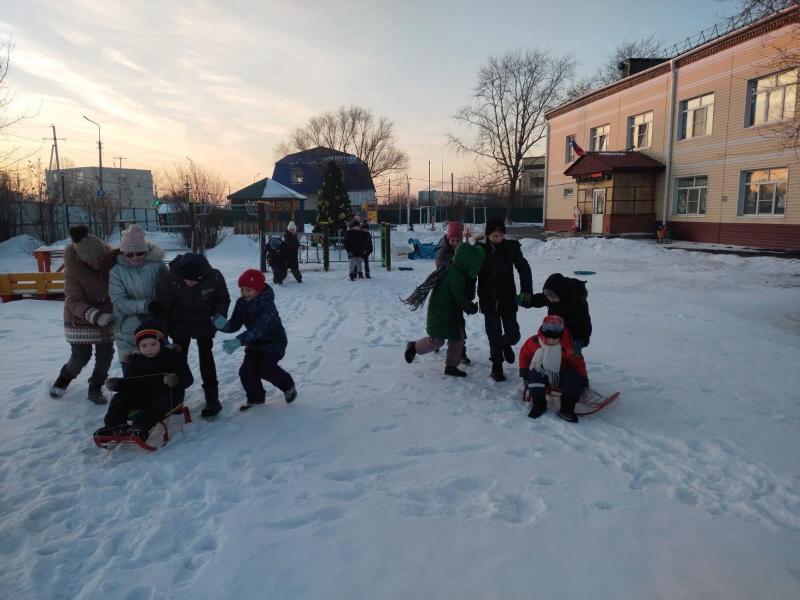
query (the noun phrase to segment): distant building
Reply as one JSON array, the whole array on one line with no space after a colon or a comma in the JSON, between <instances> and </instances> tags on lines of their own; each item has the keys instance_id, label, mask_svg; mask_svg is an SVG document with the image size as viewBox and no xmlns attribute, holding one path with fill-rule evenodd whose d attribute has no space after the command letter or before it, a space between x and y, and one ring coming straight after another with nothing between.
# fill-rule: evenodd
<instances>
[{"instance_id":1,"label":"distant building","mask_svg":"<svg viewBox=\"0 0 800 600\"><path fill-rule=\"evenodd\" d=\"M354 208L376 203L375 187L367 164L354 155L320 146L315 148L287 155L275 163L273 179L277 182L304 196L306 210L317 210L318 195L323 183L328 163L334 160L341 168L350 203Z\"/></svg>"},{"instance_id":2,"label":"distant building","mask_svg":"<svg viewBox=\"0 0 800 600\"><path fill-rule=\"evenodd\" d=\"M106 199L122 208L148 209L153 207L154 199L153 179L151 170L120 168L103 168L103 188ZM88 197L97 198L100 187L100 172L99 167L77 167L61 169L65 180L65 190L85 188ZM60 190L58 183L58 174L56 170L46 170L47 195L53 197L58 197ZM73 199L68 198L68 202Z\"/></svg>"},{"instance_id":3,"label":"distant building","mask_svg":"<svg viewBox=\"0 0 800 600\"><path fill-rule=\"evenodd\" d=\"M470 192L456 191L452 193L449 191L431 190L429 195L428 190L418 191L418 205L423 207L428 206L437 207L451 206L455 204L459 204L482 207L482 206L493 205L498 201L495 195Z\"/></svg>"},{"instance_id":4,"label":"distant building","mask_svg":"<svg viewBox=\"0 0 800 600\"><path fill-rule=\"evenodd\" d=\"M521 166L522 170L520 177L518 206L535 209L534 223L540 224L544 224L544 203L545 181L545 156L523 157Z\"/></svg>"}]
</instances>

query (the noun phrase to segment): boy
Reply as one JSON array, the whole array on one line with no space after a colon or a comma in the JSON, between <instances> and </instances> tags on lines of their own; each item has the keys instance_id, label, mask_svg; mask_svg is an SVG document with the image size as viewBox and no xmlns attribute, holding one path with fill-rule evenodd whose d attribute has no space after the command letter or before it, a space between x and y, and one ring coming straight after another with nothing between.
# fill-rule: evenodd
<instances>
[{"instance_id":1,"label":"boy","mask_svg":"<svg viewBox=\"0 0 800 600\"><path fill-rule=\"evenodd\" d=\"M170 277L165 302L169 334L181 355L187 360L191 338L196 340L205 401L201 414L205 418L213 417L221 411L222 406L219 401L217 371L212 350L215 331L210 319L218 315L226 318L231 301L224 278L218 269L213 269L204 255L192 253L178 255L170 264Z\"/></svg>"},{"instance_id":2,"label":"boy","mask_svg":"<svg viewBox=\"0 0 800 600\"><path fill-rule=\"evenodd\" d=\"M533 294L528 303L520 302L523 307L548 307L548 314L562 317L568 330L572 336L575 351L580 354L583 348L588 346L592 331L592 327L587 298L586 282L578 279L566 277L559 273L554 273L547 278L543 286L543 293Z\"/></svg>"},{"instance_id":3,"label":"boy","mask_svg":"<svg viewBox=\"0 0 800 600\"><path fill-rule=\"evenodd\" d=\"M165 334L157 322L149 321L140 325L135 332L134 339L137 348L126 360L126 376L122 378L108 378L105 386L111 391L115 392L104 420L105 426L95 432L94 436L129 435L145 442L154 426L171 410L183 402L185 391L193 382L192 375L180 353L172 347L165 344ZM132 425L128 425L128 413L133 410L138 410L133 419Z\"/></svg>"},{"instance_id":4,"label":"boy","mask_svg":"<svg viewBox=\"0 0 800 600\"><path fill-rule=\"evenodd\" d=\"M363 235L360 228L360 224L358 220L353 220L350 224L348 231L345 234L343 242L344 247L347 252L349 260L349 276L351 281L355 281L357 277L363 278L364 247L363 240Z\"/></svg>"},{"instance_id":5,"label":"boy","mask_svg":"<svg viewBox=\"0 0 800 600\"><path fill-rule=\"evenodd\" d=\"M239 371L240 379L247 397L247 403L239 408L244 412L253 406L265 403L265 390L260 380L264 379L277 387L283 392L287 403L293 402L298 395L291 375L280 367L278 363L284 357L287 344L287 337L274 301L274 292L266 283L264 275L256 269L248 269L242 273L238 280L241 296L236 303L230 320L219 317L214 320L214 324L221 332L232 333L239 331L243 325L247 331L223 342L223 350L230 355L241 346L245 346L245 357Z\"/></svg>"},{"instance_id":6,"label":"boy","mask_svg":"<svg viewBox=\"0 0 800 600\"><path fill-rule=\"evenodd\" d=\"M281 250L283 257L283 262L287 269L291 272L297 283L302 283L302 276L299 267L299 256L300 244L297 232L297 226L292 220L288 225L283 237L283 242Z\"/></svg>"},{"instance_id":7,"label":"boy","mask_svg":"<svg viewBox=\"0 0 800 600\"><path fill-rule=\"evenodd\" d=\"M277 237L271 237L266 244L267 260L273 274L273 284L282 285L287 276L288 268L283 249L283 241Z\"/></svg>"},{"instance_id":8,"label":"boy","mask_svg":"<svg viewBox=\"0 0 800 600\"><path fill-rule=\"evenodd\" d=\"M363 253L364 275L367 279L370 279L369 256L374 252L374 247L368 221L364 221L361 225L362 241L363 246L362 249ZM360 272L358 277L361 277Z\"/></svg>"},{"instance_id":9,"label":"boy","mask_svg":"<svg viewBox=\"0 0 800 600\"><path fill-rule=\"evenodd\" d=\"M537 420L547 409L546 386L561 387L561 405L557 415L566 421L577 423L579 419L573 410L583 391L589 385L586 367L583 357L575 352L570 332L564 325L564 319L555 315L548 315L544 319L537 335L530 337L521 348L519 360L520 374L525 380L532 406L528 416Z\"/></svg>"}]
</instances>

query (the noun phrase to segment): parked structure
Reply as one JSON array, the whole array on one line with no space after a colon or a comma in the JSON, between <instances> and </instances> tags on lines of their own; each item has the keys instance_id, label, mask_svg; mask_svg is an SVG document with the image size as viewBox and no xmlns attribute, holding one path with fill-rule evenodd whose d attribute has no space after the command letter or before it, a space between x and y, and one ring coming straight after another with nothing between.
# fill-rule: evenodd
<instances>
[{"instance_id":1,"label":"parked structure","mask_svg":"<svg viewBox=\"0 0 800 600\"><path fill-rule=\"evenodd\" d=\"M547 112L548 137L545 229L553 231L573 230L577 219L580 231L601 233L652 232L663 222L675 238L704 242L737 244L768 248L800 249L800 165L797 149L785 148L780 132L783 125L798 122L798 66L781 60L785 51L800 53L800 9L797 5L731 32L656 65L637 72L631 63L629 76ZM577 157L574 143L586 154Z\"/></svg>"}]
</instances>

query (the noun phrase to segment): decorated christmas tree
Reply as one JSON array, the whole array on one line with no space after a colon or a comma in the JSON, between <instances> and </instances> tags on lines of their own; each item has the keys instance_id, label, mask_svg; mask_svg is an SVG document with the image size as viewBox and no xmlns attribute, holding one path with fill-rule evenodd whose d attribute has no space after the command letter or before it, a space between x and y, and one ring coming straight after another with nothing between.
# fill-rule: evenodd
<instances>
[{"instance_id":1,"label":"decorated christmas tree","mask_svg":"<svg viewBox=\"0 0 800 600\"><path fill-rule=\"evenodd\" d=\"M327 224L331 235L342 235L352 217L352 211L347 191L344 183L342 171L334 161L329 161L323 183L318 197L317 218L317 225L321 227Z\"/></svg>"}]
</instances>

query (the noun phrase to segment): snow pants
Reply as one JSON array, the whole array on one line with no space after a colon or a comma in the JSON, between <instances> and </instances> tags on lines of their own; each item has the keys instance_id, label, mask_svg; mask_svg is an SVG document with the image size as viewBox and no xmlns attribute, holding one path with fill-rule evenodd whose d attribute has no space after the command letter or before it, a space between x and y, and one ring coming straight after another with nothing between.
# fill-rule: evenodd
<instances>
[{"instance_id":1,"label":"snow pants","mask_svg":"<svg viewBox=\"0 0 800 600\"><path fill-rule=\"evenodd\" d=\"M445 361L446 366L457 367L460 363L464 349L464 339L451 339L447 340L448 346ZM436 337L425 337L415 341L415 348L417 353L421 355L439 350L445 344L445 339Z\"/></svg>"},{"instance_id":2,"label":"snow pants","mask_svg":"<svg viewBox=\"0 0 800 600\"><path fill-rule=\"evenodd\" d=\"M89 383L92 385L102 386L107 378L109 369L114 355L114 347L113 342L102 343L94 344L95 352L95 363L93 372L89 379ZM63 365L60 375L70 380L75 379L90 360L92 355L92 344L81 344L71 343L71 354L67 363Z\"/></svg>"},{"instance_id":3,"label":"snow pants","mask_svg":"<svg viewBox=\"0 0 800 600\"><path fill-rule=\"evenodd\" d=\"M570 412L574 410L575 405L579 400L583 391L588 385L588 378L580 374L571 367L560 370L558 386L561 390L561 406L565 408ZM546 386L551 384L546 376L531 368L527 373L525 378L529 393L534 406L546 406Z\"/></svg>"},{"instance_id":4,"label":"snow pants","mask_svg":"<svg viewBox=\"0 0 800 600\"><path fill-rule=\"evenodd\" d=\"M350 256L349 259L349 270L351 279L355 278L359 273L363 272L363 267L364 261L363 257L359 256Z\"/></svg>"},{"instance_id":5,"label":"snow pants","mask_svg":"<svg viewBox=\"0 0 800 600\"><path fill-rule=\"evenodd\" d=\"M184 394L182 390L165 391L163 386L156 386L142 385L123 390L115 394L111 399L105 419L105 425L109 427L126 423L130 412L136 410L132 423L134 427L150 430L174 407L183 401Z\"/></svg>"},{"instance_id":6,"label":"snow pants","mask_svg":"<svg viewBox=\"0 0 800 600\"><path fill-rule=\"evenodd\" d=\"M519 342L521 336L516 311L509 311L502 313L494 312L488 313L484 313L485 325L485 329L490 345L490 359L493 364L502 364L503 360L503 346L513 346Z\"/></svg>"},{"instance_id":7,"label":"snow pants","mask_svg":"<svg viewBox=\"0 0 800 600\"><path fill-rule=\"evenodd\" d=\"M209 337L195 338L198 351L200 371L204 389L214 388L215 390L218 386L217 374L215 362L212 350L213 346L213 338ZM188 362L188 355L191 339L173 339L175 345L180 346L180 353L184 360Z\"/></svg>"},{"instance_id":8,"label":"snow pants","mask_svg":"<svg viewBox=\"0 0 800 600\"><path fill-rule=\"evenodd\" d=\"M244 360L239 371L240 380L245 391L248 404L259 404L265 402L265 390L262 383L262 379L267 381L282 391L285 392L295 385L290 374L280 367L278 363L283 357L269 352L253 350L246 350Z\"/></svg>"}]
</instances>

